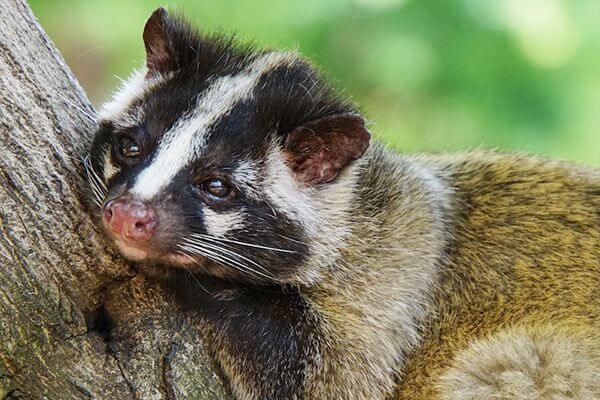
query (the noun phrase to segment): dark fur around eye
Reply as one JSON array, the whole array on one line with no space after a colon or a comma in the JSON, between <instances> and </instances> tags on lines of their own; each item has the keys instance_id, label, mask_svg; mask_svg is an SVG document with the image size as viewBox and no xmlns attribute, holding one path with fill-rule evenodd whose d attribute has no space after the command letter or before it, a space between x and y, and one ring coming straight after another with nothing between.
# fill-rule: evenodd
<instances>
[{"instance_id":1,"label":"dark fur around eye","mask_svg":"<svg viewBox=\"0 0 600 400\"><path fill-rule=\"evenodd\" d=\"M137 127L135 128L131 128L121 132L116 132L113 139L113 151L118 161L123 164L130 165L137 163L144 155L144 136L142 127Z\"/></svg>"},{"instance_id":2,"label":"dark fur around eye","mask_svg":"<svg viewBox=\"0 0 600 400\"><path fill-rule=\"evenodd\" d=\"M124 137L120 142L119 151L122 156L128 158L138 158L141 154L141 148L136 141L128 137Z\"/></svg>"},{"instance_id":3,"label":"dark fur around eye","mask_svg":"<svg viewBox=\"0 0 600 400\"><path fill-rule=\"evenodd\" d=\"M210 194L220 198L225 198L229 196L232 190L231 186L225 181L221 179L215 179L210 179L204 182L202 186L204 190Z\"/></svg>"},{"instance_id":4,"label":"dark fur around eye","mask_svg":"<svg viewBox=\"0 0 600 400\"><path fill-rule=\"evenodd\" d=\"M224 178L209 178L194 186L194 189L201 198L208 203L215 204L226 204L235 197L236 193L234 186Z\"/></svg>"}]
</instances>

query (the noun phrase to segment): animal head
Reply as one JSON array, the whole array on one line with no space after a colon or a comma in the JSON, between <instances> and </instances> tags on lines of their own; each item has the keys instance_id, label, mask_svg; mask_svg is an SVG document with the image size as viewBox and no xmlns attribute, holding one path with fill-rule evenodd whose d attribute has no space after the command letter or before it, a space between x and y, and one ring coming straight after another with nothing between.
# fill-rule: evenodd
<instances>
[{"instance_id":1,"label":"animal head","mask_svg":"<svg viewBox=\"0 0 600 400\"><path fill-rule=\"evenodd\" d=\"M229 37L200 34L181 18L171 16L160 7L148 19L143 33L147 62L142 71L135 72L101 109L99 125L86 166L91 187L105 229L127 258L188 268L217 276L261 282L289 282L314 279L318 273L307 264L320 265L339 248L347 229L345 220L354 184L353 167L369 146L369 137L364 120L348 102L338 97L310 64L293 52L261 51L238 44Z\"/></svg>"}]
</instances>

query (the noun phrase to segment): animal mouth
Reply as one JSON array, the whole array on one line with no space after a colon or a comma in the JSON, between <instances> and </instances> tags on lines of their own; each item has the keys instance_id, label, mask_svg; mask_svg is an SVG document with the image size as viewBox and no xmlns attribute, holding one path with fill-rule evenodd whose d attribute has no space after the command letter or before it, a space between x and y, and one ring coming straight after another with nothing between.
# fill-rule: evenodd
<instances>
[{"instance_id":1,"label":"animal mouth","mask_svg":"<svg viewBox=\"0 0 600 400\"><path fill-rule=\"evenodd\" d=\"M122 238L111 234L114 242L125 257L133 261L161 261L174 266L191 267L198 267L204 265L206 258L197 255L191 256L187 254L175 251L160 252L144 243L139 243Z\"/></svg>"}]
</instances>

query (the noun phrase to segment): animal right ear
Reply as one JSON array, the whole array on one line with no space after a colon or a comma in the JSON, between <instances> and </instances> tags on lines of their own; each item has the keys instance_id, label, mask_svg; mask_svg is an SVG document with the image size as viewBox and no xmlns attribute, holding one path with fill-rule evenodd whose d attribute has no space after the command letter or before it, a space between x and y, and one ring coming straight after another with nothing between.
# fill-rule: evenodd
<instances>
[{"instance_id":1,"label":"animal right ear","mask_svg":"<svg viewBox=\"0 0 600 400\"><path fill-rule=\"evenodd\" d=\"M295 129L287 135L285 145L285 154L287 162L298 181L311 186L331 182L347 165L361 157L369 146L370 135L365 126L365 121L361 116L354 114L339 114L312 121Z\"/></svg>"},{"instance_id":2,"label":"animal right ear","mask_svg":"<svg viewBox=\"0 0 600 400\"><path fill-rule=\"evenodd\" d=\"M149 75L160 74L168 72L176 69L177 62L172 37L173 22L167 11L163 7L159 7L150 16L145 25L143 33L143 38L146 51L146 62Z\"/></svg>"}]
</instances>

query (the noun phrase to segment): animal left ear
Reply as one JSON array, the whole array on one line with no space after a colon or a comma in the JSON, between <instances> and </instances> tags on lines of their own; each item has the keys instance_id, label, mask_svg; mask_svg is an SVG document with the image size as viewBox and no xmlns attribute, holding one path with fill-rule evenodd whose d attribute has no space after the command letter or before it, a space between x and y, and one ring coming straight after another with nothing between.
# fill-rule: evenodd
<instances>
[{"instance_id":1,"label":"animal left ear","mask_svg":"<svg viewBox=\"0 0 600 400\"><path fill-rule=\"evenodd\" d=\"M369 146L370 135L365 126L364 118L354 114L340 114L319 119L308 123L295 129L287 135L284 147L284 151L287 161L297 180L309 186L330 182L349 164L362 156Z\"/></svg>"},{"instance_id":2,"label":"animal left ear","mask_svg":"<svg viewBox=\"0 0 600 400\"><path fill-rule=\"evenodd\" d=\"M150 16L145 25L143 33L143 38L146 51L146 62L149 74L161 73L165 73L176 69L176 55L173 47L171 31L173 27L173 23L167 11L163 7L159 7Z\"/></svg>"}]
</instances>

